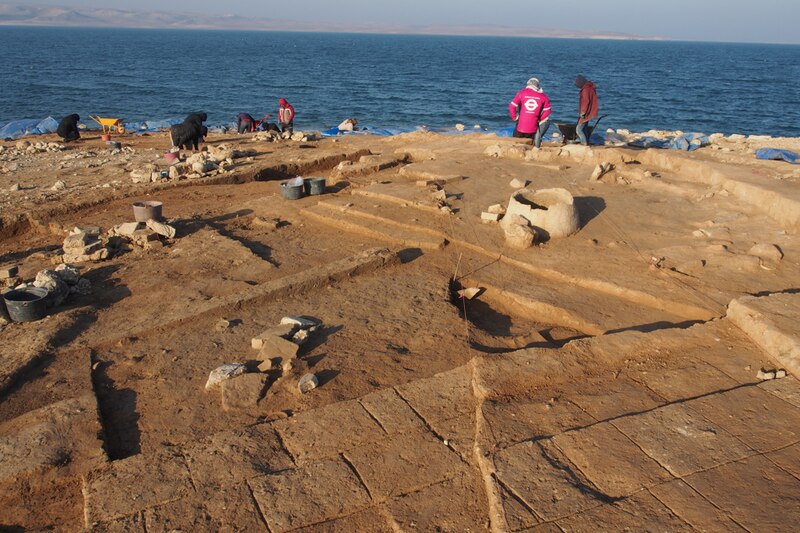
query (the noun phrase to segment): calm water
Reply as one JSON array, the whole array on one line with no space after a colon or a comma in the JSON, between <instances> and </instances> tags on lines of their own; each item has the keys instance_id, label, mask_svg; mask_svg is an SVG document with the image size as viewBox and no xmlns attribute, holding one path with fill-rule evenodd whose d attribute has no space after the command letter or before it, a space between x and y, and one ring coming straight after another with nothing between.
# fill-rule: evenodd
<instances>
[{"instance_id":1,"label":"calm water","mask_svg":"<svg viewBox=\"0 0 800 533\"><path fill-rule=\"evenodd\" d=\"M258 117L270 111L275 117L278 97L285 97L297 108L296 129L325 129L352 115L373 126L407 128L423 125L446 129L458 122L492 128L508 126L507 104L530 76L539 76L552 101L556 120L575 120L577 92L571 81L581 72L597 83L602 113L610 113L603 125L640 131L652 128L692 131L800 136L800 46L767 45L604 41L475 37L407 36L204 31L40 28L0 27L0 122L21 118L60 117L77 111L85 119L90 114L125 117L130 121L172 118L198 109L208 112L210 124L229 123L242 110Z\"/></svg>"}]
</instances>

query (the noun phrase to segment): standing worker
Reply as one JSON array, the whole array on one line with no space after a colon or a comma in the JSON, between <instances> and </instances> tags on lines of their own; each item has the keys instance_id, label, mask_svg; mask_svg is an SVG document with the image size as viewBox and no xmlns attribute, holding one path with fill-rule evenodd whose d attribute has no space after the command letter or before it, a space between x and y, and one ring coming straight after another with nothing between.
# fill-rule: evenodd
<instances>
[{"instance_id":1,"label":"standing worker","mask_svg":"<svg viewBox=\"0 0 800 533\"><path fill-rule=\"evenodd\" d=\"M576 87L580 90L579 105L579 119L576 127L576 131L579 142L583 145L588 145L587 128L587 123L598 115L599 104L595 84L581 75L578 75L575 80Z\"/></svg>"},{"instance_id":2,"label":"standing worker","mask_svg":"<svg viewBox=\"0 0 800 533\"><path fill-rule=\"evenodd\" d=\"M533 143L536 148L540 148L542 138L549 127L549 117L551 113L551 106L548 96L543 92L538 78L532 78L527 81L526 87L516 95L509 105L509 111L511 118L517 122L514 132L512 137L533 139Z\"/></svg>"},{"instance_id":3,"label":"standing worker","mask_svg":"<svg viewBox=\"0 0 800 533\"><path fill-rule=\"evenodd\" d=\"M293 134L293 121L295 114L294 107L283 98L280 98L279 103L279 109L278 116L282 132L289 132L289 134Z\"/></svg>"}]
</instances>

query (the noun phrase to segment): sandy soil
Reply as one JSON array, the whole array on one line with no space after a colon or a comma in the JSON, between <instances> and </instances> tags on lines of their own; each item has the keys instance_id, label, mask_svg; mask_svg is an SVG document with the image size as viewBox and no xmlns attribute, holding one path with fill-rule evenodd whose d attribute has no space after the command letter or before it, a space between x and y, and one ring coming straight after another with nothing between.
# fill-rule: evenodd
<instances>
[{"instance_id":1,"label":"sandy soil","mask_svg":"<svg viewBox=\"0 0 800 533\"><path fill-rule=\"evenodd\" d=\"M800 517L800 383L800 343L796 330L800 277L800 172L787 163L757 161L750 152L764 145L800 150L800 139L722 141L689 154L651 150L546 146L540 151L492 136L416 133L397 136L268 142L248 136L211 134L207 151L237 150L239 155L203 176L135 183L130 173L151 163L166 171L166 134L115 136L125 149L115 154L98 136L40 151L0 142L0 267L19 265L20 282L62 262L62 243L74 226L99 226L104 232L133 218L132 201L159 200L177 236L119 248L106 260L77 263L92 292L72 294L42 321L0 325L0 529L78 531L564 531L598 529L790 531ZM529 189L565 188L573 195L580 222L577 233L519 250L508 245L500 224L480 222L489 205L509 203L512 179L527 181ZM261 374L251 340L287 316L310 316L322 323L291 361L274 353L272 369ZM327 177L327 194L288 201L281 196L280 181L297 175ZM240 362L249 372L210 392L203 386L216 366ZM297 381L307 372L316 375L318 388L300 394ZM761 371L788 370L784 378L761 381ZM481 288L473 300L458 298L457 289ZM611 163L614 169L593 180L596 165ZM737 298L745 304L729 316L728 305ZM29 142L56 142L46 135Z\"/></svg>"}]
</instances>

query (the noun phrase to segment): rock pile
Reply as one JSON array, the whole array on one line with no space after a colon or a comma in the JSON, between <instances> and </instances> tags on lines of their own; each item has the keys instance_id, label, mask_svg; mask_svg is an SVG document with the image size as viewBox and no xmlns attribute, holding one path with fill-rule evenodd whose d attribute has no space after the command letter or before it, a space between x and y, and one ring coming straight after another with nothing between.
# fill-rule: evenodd
<instances>
[{"instance_id":1,"label":"rock pile","mask_svg":"<svg viewBox=\"0 0 800 533\"><path fill-rule=\"evenodd\" d=\"M58 257L58 262L67 263L78 263L90 261L101 261L107 259L111 256L111 252L100 236L101 231L99 227L94 227L76 226L63 241L63 255Z\"/></svg>"},{"instance_id":2,"label":"rock pile","mask_svg":"<svg viewBox=\"0 0 800 533\"><path fill-rule=\"evenodd\" d=\"M223 409L227 411L238 409L253 409L263 395L270 377L274 378L275 383L286 379L294 369L300 347L323 325L320 321L304 317L284 317L278 325L270 328L251 339L251 347L258 351L258 355L246 363L227 363L213 370L210 374L205 387L207 391L220 390ZM305 374L297 381L297 390L301 393L308 393L319 385L318 378L313 374Z\"/></svg>"},{"instance_id":3,"label":"rock pile","mask_svg":"<svg viewBox=\"0 0 800 533\"><path fill-rule=\"evenodd\" d=\"M282 140L290 140L296 142L307 142L320 140L318 134L314 132L305 132L299 131L291 133L287 132L267 131L256 132L252 140L266 142L274 142Z\"/></svg>"},{"instance_id":4,"label":"rock pile","mask_svg":"<svg viewBox=\"0 0 800 533\"><path fill-rule=\"evenodd\" d=\"M168 239L172 239L176 237L177 230L174 226L151 219L146 222L129 222L117 225L113 227L108 231L109 241L116 250L123 251L130 251L132 246L146 249L150 249L161 244L159 237L163 237Z\"/></svg>"}]
</instances>

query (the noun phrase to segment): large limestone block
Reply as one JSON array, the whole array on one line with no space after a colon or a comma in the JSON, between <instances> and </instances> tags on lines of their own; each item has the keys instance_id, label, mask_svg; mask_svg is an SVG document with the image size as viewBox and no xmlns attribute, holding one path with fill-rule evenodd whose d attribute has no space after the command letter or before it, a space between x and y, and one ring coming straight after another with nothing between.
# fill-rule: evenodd
<instances>
[{"instance_id":1,"label":"large limestone block","mask_svg":"<svg viewBox=\"0 0 800 533\"><path fill-rule=\"evenodd\" d=\"M579 213L575 205L573 196L566 190L561 188L535 190L521 189L515 192L510 199L506 216L500 224L504 226L506 220L510 221L514 218L510 215L518 215L528 220L538 236L543 240L566 237L576 232L580 229Z\"/></svg>"}]
</instances>

